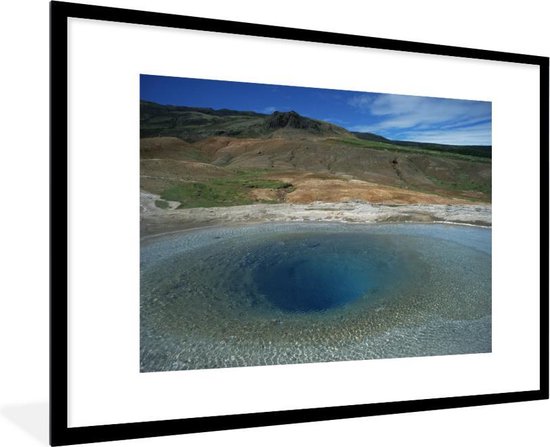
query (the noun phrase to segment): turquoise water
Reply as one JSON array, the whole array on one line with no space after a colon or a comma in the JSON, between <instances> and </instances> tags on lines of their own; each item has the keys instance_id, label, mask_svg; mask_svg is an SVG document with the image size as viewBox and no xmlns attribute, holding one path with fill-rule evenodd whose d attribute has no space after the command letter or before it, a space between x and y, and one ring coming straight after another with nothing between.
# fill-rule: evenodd
<instances>
[{"instance_id":1,"label":"turquoise water","mask_svg":"<svg viewBox=\"0 0 550 447\"><path fill-rule=\"evenodd\" d=\"M294 312L319 312L346 305L401 277L404 267L399 268L391 264L396 262L395 256L380 237L372 235L343 234L328 232L322 235L309 233L280 237L278 243L265 243L255 248L262 253L250 254L256 260L250 264L253 281L259 293L264 296L275 306L283 311Z\"/></svg>"},{"instance_id":2,"label":"turquoise water","mask_svg":"<svg viewBox=\"0 0 550 447\"><path fill-rule=\"evenodd\" d=\"M141 252L141 371L156 371L262 365L487 352L491 351L491 230L486 228L433 224L387 224L383 225L329 224L296 224L267 224L188 231L142 241Z\"/></svg>"}]
</instances>

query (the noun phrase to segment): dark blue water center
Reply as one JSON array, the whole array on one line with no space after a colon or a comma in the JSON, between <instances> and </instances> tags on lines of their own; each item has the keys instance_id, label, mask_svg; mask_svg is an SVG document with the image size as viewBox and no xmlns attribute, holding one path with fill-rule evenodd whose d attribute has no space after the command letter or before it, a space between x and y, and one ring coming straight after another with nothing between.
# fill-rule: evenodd
<instances>
[{"instance_id":1,"label":"dark blue water center","mask_svg":"<svg viewBox=\"0 0 550 447\"><path fill-rule=\"evenodd\" d=\"M327 310L345 305L359 299L366 299L368 295L391 280L395 262L392 255L392 250L377 237L340 234L334 234L323 237L316 235L300 235L282 242L275 243L270 247L263 246L262 255L254 264L252 275L257 290L273 305L281 310L291 312L311 312Z\"/></svg>"}]
</instances>

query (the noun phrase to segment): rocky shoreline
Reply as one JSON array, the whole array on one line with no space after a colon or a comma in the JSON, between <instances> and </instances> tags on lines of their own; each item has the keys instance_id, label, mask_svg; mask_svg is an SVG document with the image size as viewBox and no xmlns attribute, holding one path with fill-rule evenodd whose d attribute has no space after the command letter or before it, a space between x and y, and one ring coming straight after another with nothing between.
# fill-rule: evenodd
<instances>
[{"instance_id":1,"label":"rocky shoreline","mask_svg":"<svg viewBox=\"0 0 550 447\"><path fill-rule=\"evenodd\" d=\"M207 226L270 222L333 222L366 223L399 222L450 223L491 227L491 204L454 205L424 204L392 205L366 203L357 201L333 203L315 202L308 204L256 204L239 206L208 208L174 209L177 204L173 204L167 209L161 209L154 205L159 196L142 191L140 199L141 213L141 237L167 232Z\"/></svg>"}]
</instances>

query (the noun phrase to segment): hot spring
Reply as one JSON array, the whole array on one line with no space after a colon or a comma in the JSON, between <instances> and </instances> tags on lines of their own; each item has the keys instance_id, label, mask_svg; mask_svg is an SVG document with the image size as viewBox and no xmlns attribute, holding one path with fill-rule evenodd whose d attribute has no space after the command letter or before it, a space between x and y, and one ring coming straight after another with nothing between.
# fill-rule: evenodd
<instances>
[{"instance_id":1,"label":"hot spring","mask_svg":"<svg viewBox=\"0 0 550 447\"><path fill-rule=\"evenodd\" d=\"M436 224L401 224L287 223L199 229L145 239L141 244L141 359L141 372L160 371L401 357L491 352L491 232L489 228Z\"/></svg>"}]
</instances>

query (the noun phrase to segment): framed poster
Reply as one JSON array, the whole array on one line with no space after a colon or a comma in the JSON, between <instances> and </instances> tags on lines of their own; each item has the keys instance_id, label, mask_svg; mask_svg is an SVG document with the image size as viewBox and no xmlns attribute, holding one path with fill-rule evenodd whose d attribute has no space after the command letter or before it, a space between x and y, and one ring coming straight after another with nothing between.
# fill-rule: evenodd
<instances>
[{"instance_id":1,"label":"framed poster","mask_svg":"<svg viewBox=\"0 0 550 447\"><path fill-rule=\"evenodd\" d=\"M58 2L51 5L51 443L59 445L542 399L548 397L548 58Z\"/></svg>"}]
</instances>

